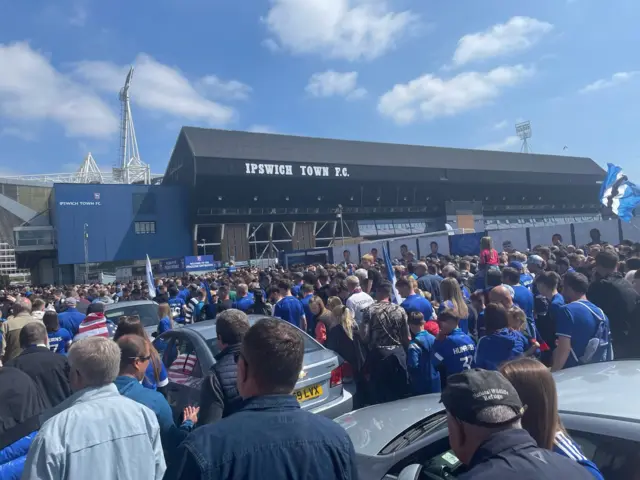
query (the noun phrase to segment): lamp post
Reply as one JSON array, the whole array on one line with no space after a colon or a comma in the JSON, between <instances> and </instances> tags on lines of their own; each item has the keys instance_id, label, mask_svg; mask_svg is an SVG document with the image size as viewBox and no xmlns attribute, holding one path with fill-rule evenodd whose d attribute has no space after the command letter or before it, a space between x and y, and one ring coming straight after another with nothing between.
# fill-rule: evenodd
<instances>
[{"instance_id":1,"label":"lamp post","mask_svg":"<svg viewBox=\"0 0 640 480\"><path fill-rule=\"evenodd\" d=\"M89 225L86 223L84 223L83 230L84 251L85 269L85 284L88 284L89 280L88 281L89 271L89 261L88 238L88 229Z\"/></svg>"},{"instance_id":2,"label":"lamp post","mask_svg":"<svg viewBox=\"0 0 640 480\"><path fill-rule=\"evenodd\" d=\"M203 255L207 256L206 255L206 239L201 239L203 248Z\"/></svg>"},{"instance_id":3,"label":"lamp post","mask_svg":"<svg viewBox=\"0 0 640 480\"><path fill-rule=\"evenodd\" d=\"M340 219L341 231L341 245L344 246L344 233L343 212L343 206L340 204L338 204L336 217Z\"/></svg>"}]
</instances>

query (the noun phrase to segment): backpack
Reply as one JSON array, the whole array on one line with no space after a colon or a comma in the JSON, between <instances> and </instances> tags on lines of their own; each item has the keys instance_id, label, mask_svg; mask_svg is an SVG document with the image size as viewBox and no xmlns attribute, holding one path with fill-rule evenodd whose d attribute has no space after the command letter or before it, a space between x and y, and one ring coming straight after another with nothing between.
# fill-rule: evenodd
<instances>
[{"instance_id":1,"label":"backpack","mask_svg":"<svg viewBox=\"0 0 640 480\"><path fill-rule=\"evenodd\" d=\"M192 315L193 323L201 321L206 320L206 309L202 307L204 307L204 302L200 301L194 308L193 314Z\"/></svg>"},{"instance_id":2,"label":"backpack","mask_svg":"<svg viewBox=\"0 0 640 480\"><path fill-rule=\"evenodd\" d=\"M580 301L574 303L577 303L588 309L597 320L598 322L594 333L588 342L583 356L578 358L572 348L571 354L579 364L585 364L601 362L608 360L613 360L612 355L608 358L611 349L610 336L610 332L607 321L607 318L602 310L598 308L600 315L595 312L587 305Z\"/></svg>"}]
</instances>

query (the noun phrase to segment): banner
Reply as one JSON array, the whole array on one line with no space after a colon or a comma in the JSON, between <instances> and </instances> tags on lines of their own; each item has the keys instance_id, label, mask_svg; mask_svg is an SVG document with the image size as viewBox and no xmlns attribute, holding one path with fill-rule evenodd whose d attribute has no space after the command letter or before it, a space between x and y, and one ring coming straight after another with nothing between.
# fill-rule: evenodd
<instances>
[{"instance_id":1,"label":"banner","mask_svg":"<svg viewBox=\"0 0 640 480\"><path fill-rule=\"evenodd\" d=\"M568 245L572 243L571 229L570 225L551 225L547 226L540 226L529 228L531 247L532 249L539 245L548 246L552 244L552 239L553 235L558 234L562 236L563 244ZM497 250L499 248L494 245Z\"/></svg>"},{"instance_id":2,"label":"banner","mask_svg":"<svg viewBox=\"0 0 640 480\"><path fill-rule=\"evenodd\" d=\"M146 277L148 285L149 295L151 299L155 298L156 294L155 283L154 279L150 260L148 254L146 257Z\"/></svg>"},{"instance_id":3,"label":"banner","mask_svg":"<svg viewBox=\"0 0 640 480\"><path fill-rule=\"evenodd\" d=\"M620 237L617 218L616 219L593 222L581 223L574 223L574 229L576 246L580 248L597 239L598 242L607 242L617 246L620 242Z\"/></svg>"},{"instance_id":4,"label":"banner","mask_svg":"<svg viewBox=\"0 0 640 480\"><path fill-rule=\"evenodd\" d=\"M439 235L435 236L426 236L418 238L419 250L419 257L426 257L432 252L431 243L434 242L437 247L437 253L440 253L442 255L450 255L449 236L447 235Z\"/></svg>"},{"instance_id":5,"label":"banner","mask_svg":"<svg viewBox=\"0 0 640 480\"><path fill-rule=\"evenodd\" d=\"M346 244L345 246L339 245L333 247L333 262L337 264L345 263L346 261L347 264L352 263L358 265L360 262L358 244Z\"/></svg>"},{"instance_id":6,"label":"banner","mask_svg":"<svg viewBox=\"0 0 640 480\"><path fill-rule=\"evenodd\" d=\"M213 270L215 269L215 267L213 255L204 255L202 256L188 256L184 258L184 263L185 271L190 272L194 271Z\"/></svg>"},{"instance_id":7,"label":"banner","mask_svg":"<svg viewBox=\"0 0 640 480\"><path fill-rule=\"evenodd\" d=\"M454 235L450 237L451 247L451 254L462 256L466 256L479 255L480 251L480 240L486 234L483 232L479 232L477 233Z\"/></svg>"},{"instance_id":8,"label":"banner","mask_svg":"<svg viewBox=\"0 0 640 480\"><path fill-rule=\"evenodd\" d=\"M160 267L160 271L164 273L185 272L185 261L184 257L178 257L176 258L167 259L159 261Z\"/></svg>"},{"instance_id":9,"label":"banner","mask_svg":"<svg viewBox=\"0 0 640 480\"><path fill-rule=\"evenodd\" d=\"M393 239L389 240L389 252L392 259L403 260L403 254L411 250L415 255L415 260L418 260L417 247L417 238L406 238L404 239Z\"/></svg>"},{"instance_id":10,"label":"banner","mask_svg":"<svg viewBox=\"0 0 640 480\"><path fill-rule=\"evenodd\" d=\"M509 249L513 249L522 252L526 252L529 247L527 241L526 228L511 228L513 229L495 230L488 231L488 235L492 238L494 248L500 252Z\"/></svg>"}]
</instances>

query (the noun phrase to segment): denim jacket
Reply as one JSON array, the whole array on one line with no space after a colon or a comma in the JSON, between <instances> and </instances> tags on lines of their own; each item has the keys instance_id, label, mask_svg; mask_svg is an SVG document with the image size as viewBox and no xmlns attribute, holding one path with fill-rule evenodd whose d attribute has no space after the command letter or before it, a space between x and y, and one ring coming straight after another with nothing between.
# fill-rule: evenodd
<instances>
[{"instance_id":1,"label":"denim jacket","mask_svg":"<svg viewBox=\"0 0 640 480\"><path fill-rule=\"evenodd\" d=\"M159 480L163 478L166 467L161 445L159 427L155 414L148 408L119 394L115 385L111 384L98 388L86 388L76 393L56 407L57 414L46 421L40 429L29 450L22 478L24 480L40 480L44 479L69 480L83 479L100 480Z\"/></svg>"},{"instance_id":2,"label":"denim jacket","mask_svg":"<svg viewBox=\"0 0 640 480\"><path fill-rule=\"evenodd\" d=\"M166 475L168 479L195 480L199 479L256 480L274 479L283 480L296 480L309 478L350 480L357 479L354 447L345 430L328 418L303 411L292 395L268 395L247 399L240 410L216 423L197 428L179 447L180 464L176 472Z\"/></svg>"}]
</instances>

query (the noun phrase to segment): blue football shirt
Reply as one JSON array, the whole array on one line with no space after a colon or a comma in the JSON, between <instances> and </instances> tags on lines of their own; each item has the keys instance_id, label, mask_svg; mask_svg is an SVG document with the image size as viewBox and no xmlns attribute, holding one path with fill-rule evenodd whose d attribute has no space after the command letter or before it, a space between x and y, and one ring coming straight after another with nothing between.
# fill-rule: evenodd
<instances>
[{"instance_id":1,"label":"blue football shirt","mask_svg":"<svg viewBox=\"0 0 640 480\"><path fill-rule=\"evenodd\" d=\"M402 302L401 306L408 314L412 312L419 312L423 314L425 318L425 322L432 318L433 314L433 308L429 300L425 298L418 294L414 294L409 296Z\"/></svg>"},{"instance_id":2,"label":"blue football shirt","mask_svg":"<svg viewBox=\"0 0 640 480\"><path fill-rule=\"evenodd\" d=\"M304 315L304 310L302 302L293 296L286 296L276 303L274 310L274 316L282 319L300 328L301 320Z\"/></svg>"},{"instance_id":3,"label":"blue football shirt","mask_svg":"<svg viewBox=\"0 0 640 480\"><path fill-rule=\"evenodd\" d=\"M437 367L442 366L444 370L445 377L471 368L475 353L475 342L459 328L457 328L443 340L436 339L433 346L434 365Z\"/></svg>"}]
</instances>

